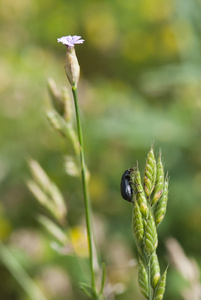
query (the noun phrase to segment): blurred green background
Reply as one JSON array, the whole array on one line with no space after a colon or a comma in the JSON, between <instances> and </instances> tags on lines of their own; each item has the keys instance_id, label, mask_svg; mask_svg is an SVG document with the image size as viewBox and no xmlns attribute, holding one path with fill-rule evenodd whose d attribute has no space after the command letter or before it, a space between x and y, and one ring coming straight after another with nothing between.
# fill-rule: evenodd
<instances>
[{"instance_id":1,"label":"blurred green background","mask_svg":"<svg viewBox=\"0 0 201 300\"><path fill-rule=\"evenodd\" d=\"M71 227L79 225L83 216L83 203L80 182L66 175L63 165L63 156L72 150L50 127L44 113L50 107L47 89L47 78L52 77L59 86L68 85L64 70L65 47L57 42L57 38L67 35L81 35L85 40L84 44L75 46L81 69L79 93L87 165L91 172L90 191L95 219L100 232L99 247L102 257L108 266L108 273L112 284L125 283L125 291L116 295L116 299L143 299L138 290L137 281L137 266L129 268L126 264L129 260L136 257L135 246L131 229L131 205L120 198L119 185L122 172L137 161L143 175L146 156L153 142L156 154L161 147L165 168L170 177L170 185L168 209L165 219L159 228L159 243L158 254L163 271L167 263L164 242L167 237L174 236L181 244L187 254L201 263L201 118L201 1L197 0L143 0L139 1L127 0L100 1L28 0L0 0L0 31L1 37L0 54L0 125L1 129L0 142L0 237L6 244L20 248L17 253L29 275L37 280L49 299L86 299L75 283L76 270L73 264L73 258L59 258L49 245L48 237L36 220L37 214L43 211L26 187L26 181L30 176L26 161L31 157L38 161L60 188L67 202L69 223ZM5 300L29 299L1 262L0 269L0 286L1 298ZM185 283L170 265L165 299L177 300L182 299L180 293ZM54 283L61 266L63 266L65 288L50 292L48 286L51 276ZM27 250L29 244L34 244Z\"/></svg>"}]
</instances>

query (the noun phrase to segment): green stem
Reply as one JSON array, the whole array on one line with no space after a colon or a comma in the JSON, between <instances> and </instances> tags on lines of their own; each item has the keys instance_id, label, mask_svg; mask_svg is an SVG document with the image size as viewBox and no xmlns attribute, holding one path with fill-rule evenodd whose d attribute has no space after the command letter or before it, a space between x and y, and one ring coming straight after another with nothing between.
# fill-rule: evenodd
<instances>
[{"instance_id":1,"label":"green stem","mask_svg":"<svg viewBox=\"0 0 201 300\"><path fill-rule=\"evenodd\" d=\"M86 223L87 231L88 243L89 251L89 255L91 274L91 282L92 288L95 294L96 295L97 295L96 291L95 282L95 276L93 266L93 257L92 240L91 219L91 214L90 203L88 193L87 185L86 170L84 156L83 139L81 125L79 110L77 92L77 88L72 86L72 90L74 101L76 115L77 125L78 135L80 146L80 154L81 168L82 182L84 195L85 209Z\"/></svg>"}]
</instances>

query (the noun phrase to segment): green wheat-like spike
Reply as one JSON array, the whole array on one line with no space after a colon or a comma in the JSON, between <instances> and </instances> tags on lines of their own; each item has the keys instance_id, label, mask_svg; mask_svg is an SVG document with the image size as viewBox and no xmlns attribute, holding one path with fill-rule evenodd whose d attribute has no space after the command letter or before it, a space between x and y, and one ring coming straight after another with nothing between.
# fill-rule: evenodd
<instances>
[{"instance_id":1,"label":"green wheat-like spike","mask_svg":"<svg viewBox=\"0 0 201 300\"><path fill-rule=\"evenodd\" d=\"M144 297L148 299L148 277L146 269L142 261L140 260L139 259L139 264L138 281L140 288L140 290Z\"/></svg>"},{"instance_id":2,"label":"green wheat-like spike","mask_svg":"<svg viewBox=\"0 0 201 300\"><path fill-rule=\"evenodd\" d=\"M145 230L145 234L144 249L147 255L150 256L157 247L158 243L157 233L156 228L155 222L151 212L150 213L147 220Z\"/></svg>"},{"instance_id":3,"label":"green wheat-like spike","mask_svg":"<svg viewBox=\"0 0 201 300\"><path fill-rule=\"evenodd\" d=\"M161 197L158 201L156 205L155 212L155 221L157 227L160 224L164 217L166 212L168 196L168 179L166 179L164 183L162 196Z\"/></svg>"},{"instance_id":4,"label":"green wheat-like spike","mask_svg":"<svg viewBox=\"0 0 201 300\"><path fill-rule=\"evenodd\" d=\"M133 233L135 237L136 241L140 248L142 246L143 242L144 229L143 222L142 214L141 214L137 201L135 201L134 208L133 207L132 221L132 225Z\"/></svg>"},{"instance_id":5,"label":"green wheat-like spike","mask_svg":"<svg viewBox=\"0 0 201 300\"><path fill-rule=\"evenodd\" d=\"M145 219L148 217L149 211L145 194L142 186L140 173L138 167L137 165L137 167L133 169L133 171L131 175L132 182L134 183L133 187L136 194L136 200L138 203L140 211Z\"/></svg>"},{"instance_id":6,"label":"green wheat-like spike","mask_svg":"<svg viewBox=\"0 0 201 300\"><path fill-rule=\"evenodd\" d=\"M153 289L155 289L160 279L160 269L157 255L155 251L154 251L151 256L150 264L151 268L151 282Z\"/></svg>"},{"instance_id":7,"label":"green wheat-like spike","mask_svg":"<svg viewBox=\"0 0 201 300\"><path fill-rule=\"evenodd\" d=\"M72 120L73 114L73 110L72 103L69 91L66 87L63 87L61 90L61 99L64 107L63 111L63 115L62 115L67 122L71 122Z\"/></svg>"},{"instance_id":8,"label":"green wheat-like spike","mask_svg":"<svg viewBox=\"0 0 201 300\"><path fill-rule=\"evenodd\" d=\"M73 146L76 153L79 154L80 148L79 141L78 143L78 138L75 132L71 123L70 122L66 122L63 117L62 117L55 111L48 111L46 114L47 118L53 129L57 131L61 136L65 138L69 138L72 143Z\"/></svg>"},{"instance_id":9,"label":"green wheat-like spike","mask_svg":"<svg viewBox=\"0 0 201 300\"><path fill-rule=\"evenodd\" d=\"M162 300L163 298L163 294L164 296L166 282L167 268L166 269L162 276L161 277L155 290L154 300Z\"/></svg>"},{"instance_id":10,"label":"green wheat-like spike","mask_svg":"<svg viewBox=\"0 0 201 300\"><path fill-rule=\"evenodd\" d=\"M55 130L61 134L62 136L66 137L67 135L65 124L65 122L61 116L55 111L48 111L46 114L47 118L54 130Z\"/></svg>"},{"instance_id":11,"label":"green wheat-like spike","mask_svg":"<svg viewBox=\"0 0 201 300\"><path fill-rule=\"evenodd\" d=\"M63 103L61 99L61 92L59 88L57 86L55 82L52 78L49 78L48 81L48 89L52 102L52 104L56 111L62 116L64 111L64 108Z\"/></svg>"},{"instance_id":12,"label":"green wheat-like spike","mask_svg":"<svg viewBox=\"0 0 201 300\"><path fill-rule=\"evenodd\" d=\"M161 154L160 152L157 164L156 179L155 187L153 192L152 205L153 205L159 200L161 196L163 191L164 177L164 172L163 165L161 159Z\"/></svg>"},{"instance_id":13,"label":"green wheat-like spike","mask_svg":"<svg viewBox=\"0 0 201 300\"><path fill-rule=\"evenodd\" d=\"M144 189L147 196L149 198L153 190L155 185L156 175L156 161L153 150L153 147L151 147L151 149L148 154L147 156L146 165L145 173L144 178Z\"/></svg>"}]
</instances>

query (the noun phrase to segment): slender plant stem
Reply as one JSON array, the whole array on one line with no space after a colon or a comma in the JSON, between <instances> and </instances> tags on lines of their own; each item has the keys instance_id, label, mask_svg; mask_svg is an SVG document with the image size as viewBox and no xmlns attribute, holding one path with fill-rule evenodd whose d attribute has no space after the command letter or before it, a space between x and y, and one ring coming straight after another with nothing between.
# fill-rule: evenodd
<instances>
[{"instance_id":1,"label":"slender plant stem","mask_svg":"<svg viewBox=\"0 0 201 300\"><path fill-rule=\"evenodd\" d=\"M77 125L78 135L80 146L80 154L81 168L82 182L84 195L85 209L86 223L87 231L88 243L89 251L89 255L91 274L91 282L92 288L96 295L95 279L95 276L93 266L93 252L92 239L91 218L91 211L89 198L87 186L86 170L84 156L83 140L81 124L79 110L78 100L77 93L77 88L72 86L72 90L74 101L76 115Z\"/></svg>"}]
</instances>

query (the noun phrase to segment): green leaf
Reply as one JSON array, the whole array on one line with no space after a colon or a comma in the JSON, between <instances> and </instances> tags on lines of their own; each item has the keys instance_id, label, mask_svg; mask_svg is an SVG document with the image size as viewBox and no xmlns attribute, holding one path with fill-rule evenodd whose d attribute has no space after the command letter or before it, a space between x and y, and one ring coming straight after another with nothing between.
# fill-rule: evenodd
<instances>
[{"instance_id":1,"label":"green leaf","mask_svg":"<svg viewBox=\"0 0 201 300\"><path fill-rule=\"evenodd\" d=\"M101 287L99 293L99 295L102 295L104 288L106 277L106 271L105 264L106 263L102 262L102 271L103 269L102 274Z\"/></svg>"},{"instance_id":2,"label":"green leaf","mask_svg":"<svg viewBox=\"0 0 201 300\"><path fill-rule=\"evenodd\" d=\"M85 283L79 283L81 291L82 290L90 299L94 299L93 298L94 293L93 290L90 285L89 285Z\"/></svg>"}]
</instances>

